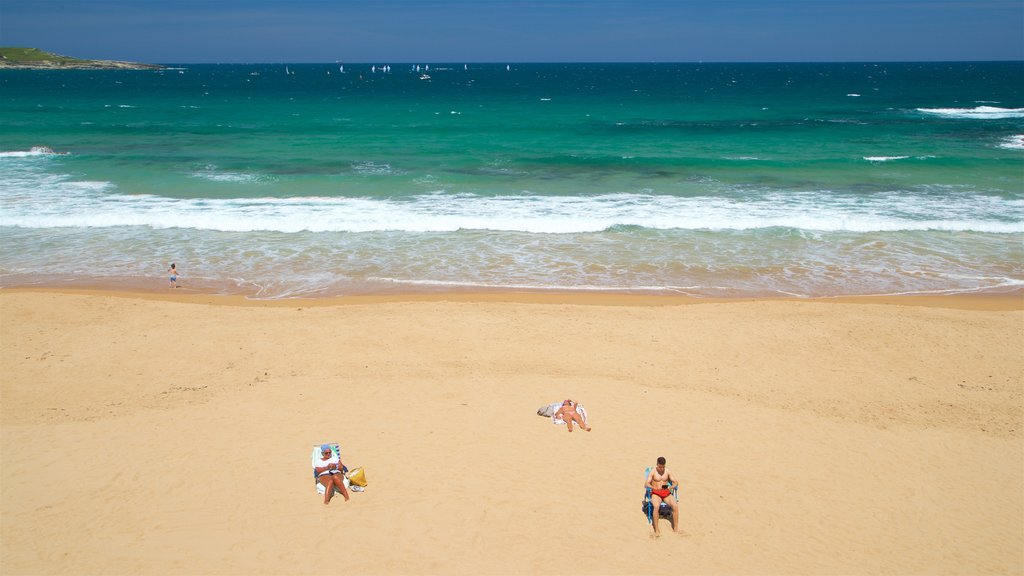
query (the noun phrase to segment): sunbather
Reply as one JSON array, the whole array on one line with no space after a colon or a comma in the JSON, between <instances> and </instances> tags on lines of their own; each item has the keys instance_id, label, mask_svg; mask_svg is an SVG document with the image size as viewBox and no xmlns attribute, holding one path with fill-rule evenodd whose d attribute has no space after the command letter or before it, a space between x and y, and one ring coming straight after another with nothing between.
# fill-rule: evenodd
<instances>
[{"instance_id":1,"label":"sunbather","mask_svg":"<svg viewBox=\"0 0 1024 576\"><path fill-rule=\"evenodd\" d=\"M576 403L570 399L566 399L555 413L555 418L561 418L566 424L568 432L573 432L573 422L576 422L582 428L589 432L591 429L586 423L581 415L576 411Z\"/></svg>"},{"instance_id":2,"label":"sunbather","mask_svg":"<svg viewBox=\"0 0 1024 576\"><path fill-rule=\"evenodd\" d=\"M677 532L678 504L672 492L672 486L678 483L665 465L667 460L663 457L658 457L656 467L652 469L645 483L645 487L650 489L653 514L652 523L655 534L659 534L658 522L660 505L664 500L672 509L671 523L673 532Z\"/></svg>"},{"instance_id":3,"label":"sunbather","mask_svg":"<svg viewBox=\"0 0 1024 576\"><path fill-rule=\"evenodd\" d=\"M340 456L334 454L330 444L325 444L321 446L321 458L318 466L315 467L318 481L325 487L324 505L328 504L333 495L332 485L335 490L341 493L345 501L348 501L350 497L343 481L343 473L344 465L340 460Z\"/></svg>"}]
</instances>

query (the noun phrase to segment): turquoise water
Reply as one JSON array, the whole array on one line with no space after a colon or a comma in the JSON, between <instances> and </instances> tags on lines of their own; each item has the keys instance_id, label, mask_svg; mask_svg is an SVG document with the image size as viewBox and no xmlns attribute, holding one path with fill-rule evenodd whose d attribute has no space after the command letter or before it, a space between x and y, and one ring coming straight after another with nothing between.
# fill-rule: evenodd
<instances>
[{"instance_id":1,"label":"turquoise water","mask_svg":"<svg viewBox=\"0 0 1024 576\"><path fill-rule=\"evenodd\" d=\"M600 290L729 296L933 293L1012 290L1024 284L1024 62L897 64L545 64L503 65L375 65L190 65L162 71L0 71L0 286L122 284L163 286L168 263L176 261L189 288L267 298L473 288Z\"/></svg>"}]
</instances>

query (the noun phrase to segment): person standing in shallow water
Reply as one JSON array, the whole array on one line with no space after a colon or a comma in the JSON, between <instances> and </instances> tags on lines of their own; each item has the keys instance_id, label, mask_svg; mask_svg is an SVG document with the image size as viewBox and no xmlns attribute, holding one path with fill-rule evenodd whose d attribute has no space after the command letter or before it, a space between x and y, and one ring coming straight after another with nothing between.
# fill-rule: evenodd
<instances>
[{"instance_id":1,"label":"person standing in shallow water","mask_svg":"<svg viewBox=\"0 0 1024 576\"><path fill-rule=\"evenodd\" d=\"M177 288L178 273L175 263L171 263L168 271L169 277L169 284L171 288Z\"/></svg>"}]
</instances>

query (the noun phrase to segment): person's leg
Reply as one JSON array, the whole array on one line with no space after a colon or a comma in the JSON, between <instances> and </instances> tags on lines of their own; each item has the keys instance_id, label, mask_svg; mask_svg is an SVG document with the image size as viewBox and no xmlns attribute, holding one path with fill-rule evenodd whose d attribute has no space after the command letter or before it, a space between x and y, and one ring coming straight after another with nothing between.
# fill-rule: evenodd
<instances>
[{"instance_id":1,"label":"person's leg","mask_svg":"<svg viewBox=\"0 0 1024 576\"><path fill-rule=\"evenodd\" d=\"M343 475L340 473L336 474L331 474L335 488L343 496L345 501L348 501L350 497L346 487L344 485Z\"/></svg>"},{"instance_id":2,"label":"person's leg","mask_svg":"<svg viewBox=\"0 0 1024 576\"><path fill-rule=\"evenodd\" d=\"M581 415L580 416L578 413L573 416L573 420L575 420L581 428L589 432L591 428L587 426Z\"/></svg>"},{"instance_id":3,"label":"person's leg","mask_svg":"<svg viewBox=\"0 0 1024 576\"><path fill-rule=\"evenodd\" d=\"M666 500L669 504L672 510L672 516L671 521L673 533L677 531L677 526L679 515L679 508L677 500L674 496L670 496Z\"/></svg>"},{"instance_id":4,"label":"person's leg","mask_svg":"<svg viewBox=\"0 0 1024 576\"><path fill-rule=\"evenodd\" d=\"M662 498L655 494L651 494L652 512L652 524L655 535L660 534L658 523L660 519L660 507L662 500Z\"/></svg>"},{"instance_id":5,"label":"person's leg","mask_svg":"<svg viewBox=\"0 0 1024 576\"><path fill-rule=\"evenodd\" d=\"M325 487L324 502L325 505L329 503L333 495L333 484L331 476L332 475L326 474L318 477L318 482Z\"/></svg>"}]
</instances>

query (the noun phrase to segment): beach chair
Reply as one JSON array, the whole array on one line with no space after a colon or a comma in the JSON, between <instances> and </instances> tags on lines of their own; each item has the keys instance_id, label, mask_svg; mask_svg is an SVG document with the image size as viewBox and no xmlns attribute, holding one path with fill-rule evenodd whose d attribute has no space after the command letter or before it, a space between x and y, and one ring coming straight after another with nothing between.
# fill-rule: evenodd
<instances>
[{"instance_id":1,"label":"beach chair","mask_svg":"<svg viewBox=\"0 0 1024 576\"><path fill-rule=\"evenodd\" d=\"M318 480L316 469L321 459L320 447L324 444L318 444L313 446L311 458L313 480L317 491L321 495L325 493L325 488ZM332 453L340 458L340 447L338 443L326 443L332 447ZM346 487L350 487L347 477L343 477L343 482ZM342 472L343 474L348 472L348 467L343 465Z\"/></svg>"},{"instance_id":2,"label":"beach chair","mask_svg":"<svg viewBox=\"0 0 1024 576\"><path fill-rule=\"evenodd\" d=\"M653 524L653 505L651 489L650 487L645 486L645 493L642 505L642 509L648 520L649 524ZM659 518L664 518L671 519L673 512L670 505L662 501L658 511ZM678 482L672 486L671 491L672 496L679 502L678 495ZM644 475L645 483L650 474L651 467L646 467Z\"/></svg>"}]
</instances>

